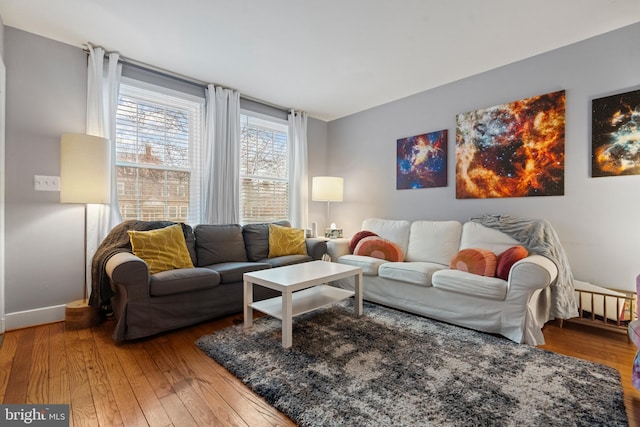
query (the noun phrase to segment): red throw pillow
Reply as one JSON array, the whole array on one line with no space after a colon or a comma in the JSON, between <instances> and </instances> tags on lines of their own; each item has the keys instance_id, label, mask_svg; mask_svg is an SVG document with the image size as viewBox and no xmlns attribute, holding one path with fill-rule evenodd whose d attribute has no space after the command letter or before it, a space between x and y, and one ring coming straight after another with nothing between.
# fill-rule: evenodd
<instances>
[{"instance_id":1,"label":"red throw pillow","mask_svg":"<svg viewBox=\"0 0 640 427\"><path fill-rule=\"evenodd\" d=\"M354 253L356 247L360 240L366 237L369 237L374 236L372 237L379 236L375 233L367 230L362 230L353 235L353 236L350 242L349 247L350 253Z\"/></svg>"},{"instance_id":2,"label":"red throw pillow","mask_svg":"<svg viewBox=\"0 0 640 427\"><path fill-rule=\"evenodd\" d=\"M470 248L459 251L450 263L450 268L484 276L494 277L496 272L497 258L493 252L485 249Z\"/></svg>"},{"instance_id":3,"label":"red throw pillow","mask_svg":"<svg viewBox=\"0 0 640 427\"><path fill-rule=\"evenodd\" d=\"M515 263L524 258L528 257L528 251L522 246L515 246L508 249L497 256L497 261L496 276L504 280L508 280L509 273L511 268Z\"/></svg>"},{"instance_id":4,"label":"red throw pillow","mask_svg":"<svg viewBox=\"0 0 640 427\"><path fill-rule=\"evenodd\" d=\"M399 262L403 260L403 254L401 248L396 244L388 240L375 236L369 236L361 239L355 248L354 255L369 256L393 262Z\"/></svg>"}]
</instances>

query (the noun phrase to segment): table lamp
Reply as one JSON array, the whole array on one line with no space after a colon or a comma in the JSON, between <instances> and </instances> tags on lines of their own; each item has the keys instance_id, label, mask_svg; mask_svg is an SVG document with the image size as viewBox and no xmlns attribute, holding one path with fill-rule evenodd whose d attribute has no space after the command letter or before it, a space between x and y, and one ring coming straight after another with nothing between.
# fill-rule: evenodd
<instances>
[{"instance_id":1,"label":"table lamp","mask_svg":"<svg viewBox=\"0 0 640 427\"><path fill-rule=\"evenodd\" d=\"M330 202L343 202L343 192L344 180L342 177L322 176L312 177L312 201L327 201L327 222L330 222ZM331 222L330 229L335 231L336 227L335 222Z\"/></svg>"}]
</instances>

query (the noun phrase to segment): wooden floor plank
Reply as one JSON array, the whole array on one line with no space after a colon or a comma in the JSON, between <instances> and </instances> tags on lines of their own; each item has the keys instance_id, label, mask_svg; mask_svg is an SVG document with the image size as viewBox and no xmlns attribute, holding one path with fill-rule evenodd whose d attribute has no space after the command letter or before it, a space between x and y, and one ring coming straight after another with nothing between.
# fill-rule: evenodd
<instances>
[{"instance_id":1,"label":"wooden floor plank","mask_svg":"<svg viewBox=\"0 0 640 427\"><path fill-rule=\"evenodd\" d=\"M93 332L93 338L95 342L94 348L98 351L94 356L99 359L104 369L103 375L108 382L109 395L113 396L113 400L116 405L124 426L131 427L140 427L147 426L148 424L143 412L138 403L135 393L125 372L116 354L114 345L103 339L102 332L98 327Z\"/></svg>"},{"instance_id":2,"label":"wooden floor plank","mask_svg":"<svg viewBox=\"0 0 640 427\"><path fill-rule=\"evenodd\" d=\"M177 395L189 412L197 424L201 426L210 425L239 425L234 423L234 424L225 423L217 417L212 408L220 403L218 402L205 400L193 385L193 380L184 376L179 369L172 369L164 373L164 374L175 390Z\"/></svg>"},{"instance_id":3,"label":"wooden floor plank","mask_svg":"<svg viewBox=\"0 0 640 427\"><path fill-rule=\"evenodd\" d=\"M114 345L105 328L95 328L94 336L102 351L103 358L108 354L108 367L110 375L112 389L117 390L116 397L125 425L148 425L152 427L160 427L170 425L172 421L167 414L132 353L127 345ZM135 419L130 419L129 411L135 413ZM121 387L126 389L127 393L120 393ZM125 408L130 405L136 407L129 410ZM108 353L105 349L109 349Z\"/></svg>"},{"instance_id":4,"label":"wooden floor plank","mask_svg":"<svg viewBox=\"0 0 640 427\"><path fill-rule=\"evenodd\" d=\"M17 346L8 381L7 390L5 394L3 402L7 404L15 404L26 403L28 388L29 375L31 368L36 328L29 328L17 331Z\"/></svg>"},{"instance_id":5,"label":"wooden floor plank","mask_svg":"<svg viewBox=\"0 0 640 427\"><path fill-rule=\"evenodd\" d=\"M153 357L159 359L172 366L172 368L164 372L166 378L172 386L172 388L190 412L198 424L203 425L243 425L228 419L227 414L221 412L219 407L222 402L207 400L208 395L204 397L198 384L199 379L194 377L189 367L185 365L183 360L175 353L168 336L161 346L156 342L149 342L147 348L151 353ZM208 401L210 404L202 404Z\"/></svg>"},{"instance_id":6,"label":"wooden floor plank","mask_svg":"<svg viewBox=\"0 0 640 427\"><path fill-rule=\"evenodd\" d=\"M64 322L59 322L50 325L49 360L49 390L48 403L57 404L69 404L70 400L70 390L64 334Z\"/></svg>"},{"instance_id":7,"label":"wooden floor plank","mask_svg":"<svg viewBox=\"0 0 640 427\"><path fill-rule=\"evenodd\" d=\"M97 414L87 373L83 353L83 346L84 342L80 340L78 331L70 330L65 330L65 346L67 358L68 374L69 378L71 419L74 427L87 426L98 426Z\"/></svg>"},{"instance_id":8,"label":"wooden floor plank","mask_svg":"<svg viewBox=\"0 0 640 427\"><path fill-rule=\"evenodd\" d=\"M199 425L193 417L178 395L173 393L164 395L160 400L164 409L173 422L173 425L183 427L197 427Z\"/></svg>"},{"instance_id":9,"label":"wooden floor plank","mask_svg":"<svg viewBox=\"0 0 640 427\"><path fill-rule=\"evenodd\" d=\"M35 328L35 333L34 344L31 368L29 374L29 381L27 391L27 396L26 403L33 404L44 404L48 403L49 389L49 345L50 337L49 335L50 325L44 325Z\"/></svg>"},{"instance_id":10,"label":"wooden floor plank","mask_svg":"<svg viewBox=\"0 0 640 427\"><path fill-rule=\"evenodd\" d=\"M11 331L4 334L2 345L0 347L0 402L4 402L9 380L10 374L12 370L11 368L14 360L17 347L18 337L18 333L15 331Z\"/></svg>"},{"instance_id":11,"label":"wooden floor plank","mask_svg":"<svg viewBox=\"0 0 640 427\"><path fill-rule=\"evenodd\" d=\"M109 379L109 370L102 358L102 349L99 350L97 344L93 338L90 328L79 332L80 339L82 343L83 356L86 368L87 377L89 382L99 425L118 426L125 425L118 407Z\"/></svg>"}]
</instances>

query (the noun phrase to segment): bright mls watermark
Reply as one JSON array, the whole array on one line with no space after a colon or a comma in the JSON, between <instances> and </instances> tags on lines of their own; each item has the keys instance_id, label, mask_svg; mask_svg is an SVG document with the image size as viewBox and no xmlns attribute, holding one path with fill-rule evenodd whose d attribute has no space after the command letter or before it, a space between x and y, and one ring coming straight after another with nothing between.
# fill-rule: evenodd
<instances>
[{"instance_id":1,"label":"bright mls watermark","mask_svg":"<svg viewBox=\"0 0 640 427\"><path fill-rule=\"evenodd\" d=\"M17 404L0 404L0 426L28 426L51 427L67 427L70 425L69 420L69 404L63 404L39 405Z\"/></svg>"}]
</instances>

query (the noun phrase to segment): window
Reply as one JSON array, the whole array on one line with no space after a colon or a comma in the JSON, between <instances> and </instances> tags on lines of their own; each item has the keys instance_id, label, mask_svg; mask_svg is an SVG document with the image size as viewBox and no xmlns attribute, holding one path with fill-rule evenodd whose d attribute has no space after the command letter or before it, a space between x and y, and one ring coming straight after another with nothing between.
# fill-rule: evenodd
<instances>
[{"instance_id":1,"label":"window","mask_svg":"<svg viewBox=\"0 0 640 427\"><path fill-rule=\"evenodd\" d=\"M200 208L200 148L203 130L204 99L127 79L120 87L119 102L116 118L116 170L120 209L123 220L133 219L144 220L165 220L195 224L199 222Z\"/></svg>"},{"instance_id":2,"label":"window","mask_svg":"<svg viewBox=\"0 0 640 427\"><path fill-rule=\"evenodd\" d=\"M241 114L240 193L240 214L242 223L265 222L288 218L289 192L288 126L286 122L273 118L247 112Z\"/></svg>"}]
</instances>

